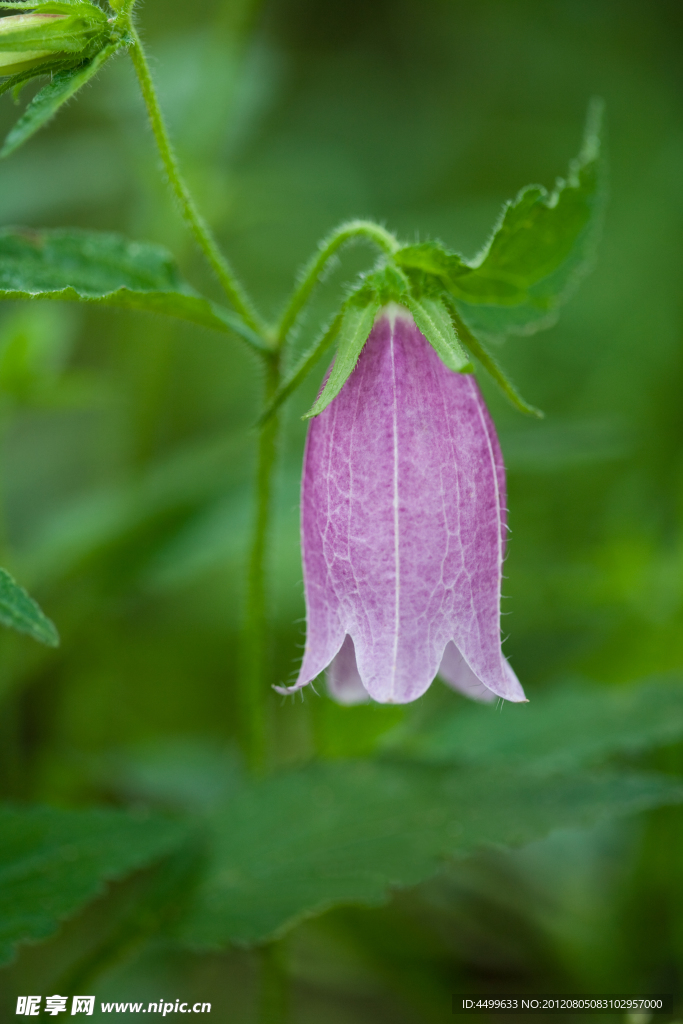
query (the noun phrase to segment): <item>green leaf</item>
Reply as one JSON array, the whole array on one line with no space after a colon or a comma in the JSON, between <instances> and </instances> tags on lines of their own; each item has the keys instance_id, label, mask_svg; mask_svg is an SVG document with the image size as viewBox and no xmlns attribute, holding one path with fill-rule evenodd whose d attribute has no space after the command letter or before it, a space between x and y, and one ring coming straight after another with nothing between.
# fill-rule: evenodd
<instances>
[{"instance_id":1,"label":"green leaf","mask_svg":"<svg viewBox=\"0 0 683 1024\"><path fill-rule=\"evenodd\" d=\"M680 678L652 680L627 686L596 687L574 683L554 688L523 705L506 704L499 710L489 706L469 705L440 718L431 728L411 736L409 732L395 738L400 749L428 760L486 765L525 766L534 772L569 771L616 754L631 753L678 741L683 737L683 684Z\"/></svg>"},{"instance_id":2,"label":"green leaf","mask_svg":"<svg viewBox=\"0 0 683 1024\"><path fill-rule=\"evenodd\" d=\"M424 296L419 299L411 298L407 300L407 304L421 333L425 336L446 366L456 372L471 372L473 368L471 361L460 343L447 310L440 298Z\"/></svg>"},{"instance_id":3,"label":"green leaf","mask_svg":"<svg viewBox=\"0 0 683 1024\"><path fill-rule=\"evenodd\" d=\"M559 180L552 195L539 185L526 188L506 207L487 247L467 272L455 267L449 281L450 291L459 302L463 318L474 331L492 335L528 332L553 323L557 308L589 267L593 257L604 197L599 135L602 106L596 101L591 105L581 154L571 163L567 180Z\"/></svg>"},{"instance_id":4,"label":"green leaf","mask_svg":"<svg viewBox=\"0 0 683 1024\"><path fill-rule=\"evenodd\" d=\"M346 303L339 331L339 339L336 357L324 388L316 401L304 418L311 418L320 414L335 398L354 369L361 351L370 333L377 313L380 307L380 300L374 294L363 303L356 295Z\"/></svg>"},{"instance_id":5,"label":"green leaf","mask_svg":"<svg viewBox=\"0 0 683 1024\"><path fill-rule=\"evenodd\" d=\"M49 83L42 88L31 100L24 113L8 134L0 154L0 158L4 158L17 149L50 120L67 101L98 72L104 63L122 46L119 42L104 48L91 59L82 65L57 72Z\"/></svg>"},{"instance_id":6,"label":"green leaf","mask_svg":"<svg viewBox=\"0 0 683 1024\"><path fill-rule=\"evenodd\" d=\"M303 919L343 903L381 904L395 887L417 884L437 872L444 858L461 856L484 844L522 844L538 838L558 827L587 826L601 819L683 800L683 785L671 779L647 774L615 773L536 777L506 770L443 770L420 765L339 762L311 765L299 771L248 786L215 820L215 844L207 877L199 885L195 904L181 928L181 938L193 948L219 948L229 943L252 944L272 938Z\"/></svg>"},{"instance_id":7,"label":"green leaf","mask_svg":"<svg viewBox=\"0 0 683 1024\"><path fill-rule=\"evenodd\" d=\"M0 806L0 964L10 960L18 943L43 939L54 933L61 922L103 891L105 883L143 867L180 847L188 837L187 826L170 820L136 817L122 812L105 810L71 811L41 807L25 808Z\"/></svg>"},{"instance_id":8,"label":"green leaf","mask_svg":"<svg viewBox=\"0 0 683 1024\"><path fill-rule=\"evenodd\" d=\"M258 421L258 425L262 425L270 419L282 404L304 380L322 355L331 345L335 340L339 332L344 314L338 314L320 336L300 359L297 364L287 376L269 403Z\"/></svg>"},{"instance_id":9,"label":"green leaf","mask_svg":"<svg viewBox=\"0 0 683 1024\"><path fill-rule=\"evenodd\" d=\"M120 235L67 229L34 231L29 229L0 229L0 299L42 299L89 302L174 316L216 330L236 333L253 347L263 349L266 344L235 315L195 293L182 279L171 255L161 246L128 241Z\"/></svg>"},{"instance_id":10,"label":"green leaf","mask_svg":"<svg viewBox=\"0 0 683 1024\"><path fill-rule=\"evenodd\" d=\"M525 401L494 358L472 333L459 315L454 301L449 297L445 297L445 302L453 321L459 339L469 351L482 365L495 381L514 406L524 413L539 418L544 418L544 413Z\"/></svg>"},{"instance_id":11,"label":"green leaf","mask_svg":"<svg viewBox=\"0 0 683 1024\"><path fill-rule=\"evenodd\" d=\"M4 569L0 568L0 623L19 632L27 634L47 646L55 647L59 646L59 637L56 627L24 589L18 585L10 574Z\"/></svg>"}]
</instances>

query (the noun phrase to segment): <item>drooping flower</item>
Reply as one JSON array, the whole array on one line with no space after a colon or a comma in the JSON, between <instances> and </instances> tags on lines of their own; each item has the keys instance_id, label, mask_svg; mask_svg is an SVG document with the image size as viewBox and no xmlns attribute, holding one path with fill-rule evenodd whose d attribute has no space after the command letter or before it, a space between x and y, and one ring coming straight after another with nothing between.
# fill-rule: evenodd
<instances>
[{"instance_id":1,"label":"drooping flower","mask_svg":"<svg viewBox=\"0 0 683 1024\"><path fill-rule=\"evenodd\" d=\"M290 693L310 683L325 669L331 694L343 704L370 698L382 703L406 703L422 696L438 673L453 687L477 699L525 700L524 692L501 650L500 625L501 576L507 526L504 464L493 425L473 375L448 370L418 328L408 310L393 303L381 310L353 371L334 401L309 424L302 481L301 528L308 634L297 683L278 692Z\"/></svg>"}]
</instances>

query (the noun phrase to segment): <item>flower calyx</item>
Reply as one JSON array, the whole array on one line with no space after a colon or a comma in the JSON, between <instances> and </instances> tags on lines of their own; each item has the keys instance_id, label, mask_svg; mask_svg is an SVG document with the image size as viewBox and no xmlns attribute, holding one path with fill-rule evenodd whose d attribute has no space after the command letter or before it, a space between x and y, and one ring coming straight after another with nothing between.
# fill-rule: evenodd
<instances>
[{"instance_id":1,"label":"flower calyx","mask_svg":"<svg viewBox=\"0 0 683 1024\"><path fill-rule=\"evenodd\" d=\"M29 80L29 78L51 73L72 66L92 57L109 42L110 26L106 14L96 5L80 1L72 3L55 0L30 5L31 9L25 12L26 4L2 4L3 7L23 11L0 19L0 76L11 76L10 82L3 83L2 91ZM22 81L16 81L18 75Z\"/></svg>"},{"instance_id":2,"label":"flower calyx","mask_svg":"<svg viewBox=\"0 0 683 1024\"><path fill-rule=\"evenodd\" d=\"M49 76L50 80L34 97L17 123L6 138L0 157L7 156L21 145L54 116L58 109L98 72L105 62L119 50L130 44L130 21L125 10L110 18L98 5L87 0L47 0L23 3L18 0L0 0L0 9L22 12L0 18L0 94L11 90L16 98L24 85L33 79Z\"/></svg>"}]
</instances>

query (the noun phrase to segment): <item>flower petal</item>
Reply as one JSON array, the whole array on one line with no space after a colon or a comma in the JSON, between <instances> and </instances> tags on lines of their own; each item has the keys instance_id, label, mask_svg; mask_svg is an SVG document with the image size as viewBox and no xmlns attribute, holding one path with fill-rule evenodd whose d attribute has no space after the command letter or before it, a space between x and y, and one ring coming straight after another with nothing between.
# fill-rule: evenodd
<instances>
[{"instance_id":1,"label":"flower petal","mask_svg":"<svg viewBox=\"0 0 683 1024\"><path fill-rule=\"evenodd\" d=\"M452 640L475 677L492 692L515 701L525 697L500 648L500 590L505 524L504 468L493 426L473 376L448 371L404 308L393 305L381 311L355 368L339 395L309 426L302 485L302 541L307 610L307 642L300 675L292 691L308 683L335 658L347 633L352 637L360 680L376 701L405 703L422 695L436 675L448 644Z\"/></svg>"},{"instance_id":2,"label":"flower petal","mask_svg":"<svg viewBox=\"0 0 683 1024\"><path fill-rule=\"evenodd\" d=\"M328 668L326 673L327 685L330 696L340 704L350 706L369 701L369 696L362 682L357 668L354 645L351 637L347 634L341 647Z\"/></svg>"},{"instance_id":3,"label":"flower petal","mask_svg":"<svg viewBox=\"0 0 683 1024\"><path fill-rule=\"evenodd\" d=\"M468 697L481 702L492 702L495 698L495 694L482 683L473 672L454 643L450 641L447 645L443 655L439 669L439 675L454 689Z\"/></svg>"}]
</instances>

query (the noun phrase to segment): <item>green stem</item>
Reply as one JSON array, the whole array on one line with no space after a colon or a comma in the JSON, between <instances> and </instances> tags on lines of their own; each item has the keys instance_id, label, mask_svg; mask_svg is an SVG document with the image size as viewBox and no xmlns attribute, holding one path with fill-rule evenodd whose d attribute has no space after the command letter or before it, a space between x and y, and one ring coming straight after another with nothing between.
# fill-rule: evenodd
<instances>
[{"instance_id":1,"label":"green stem","mask_svg":"<svg viewBox=\"0 0 683 1024\"><path fill-rule=\"evenodd\" d=\"M327 263L343 245L355 238L363 238L375 244L381 251L390 256L394 254L400 246L395 236L381 226L370 221L355 220L343 224L320 243L318 251L304 269L298 284L283 313L277 329L278 345L282 345L319 279Z\"/></svg>"},{"instance_id":2,"label":"green stem","mask_svg":"<svg viewBox=\"0 0 683 1024\"><path fill-rule=\"evenodd\" d=\"M178 202L183 216L216 275L233 307L241 316L247 325L263 337L264 328L249 299L225 257L221 252L209 228L197 208L180 170L179 163L169 137L151 76L148 63L139 36L129 18L127 26L132 41L129 50L138 79L154 135L168 180Z\"/></svg>"},{"instance_id":3,"label":"green stem","mask_svg":"<svg viewBox=\"0 0 683 1024\"><path fill-rule=\"evenodd\" d=\"M256 472L256 506L248 568L242 666L240 676L240 689L243 744L247 761L253 772L258 773L264 771L266 760L266 716L268 657L268 637L265 571L267 544L271 516L273 471L276 460L279 425L277 416L272 416L259 427L258 453ZM279 353L269 356L266 366L265 405L269 403L278 388L280 380L280 366Z\"/></svg>"},{"instance_id":4,"label":"green stem","mask_svg":"<svg viewBox=\"0 0 683 1024\"><path fill-rule=\"evenodd\" d=\"M281 940L276 942L272 942L259 949L261 968L260 1002L259 1009L259 1024L286 1024L290 1017L289 987L283 945Z\"/></svg>"}]
</instances>

